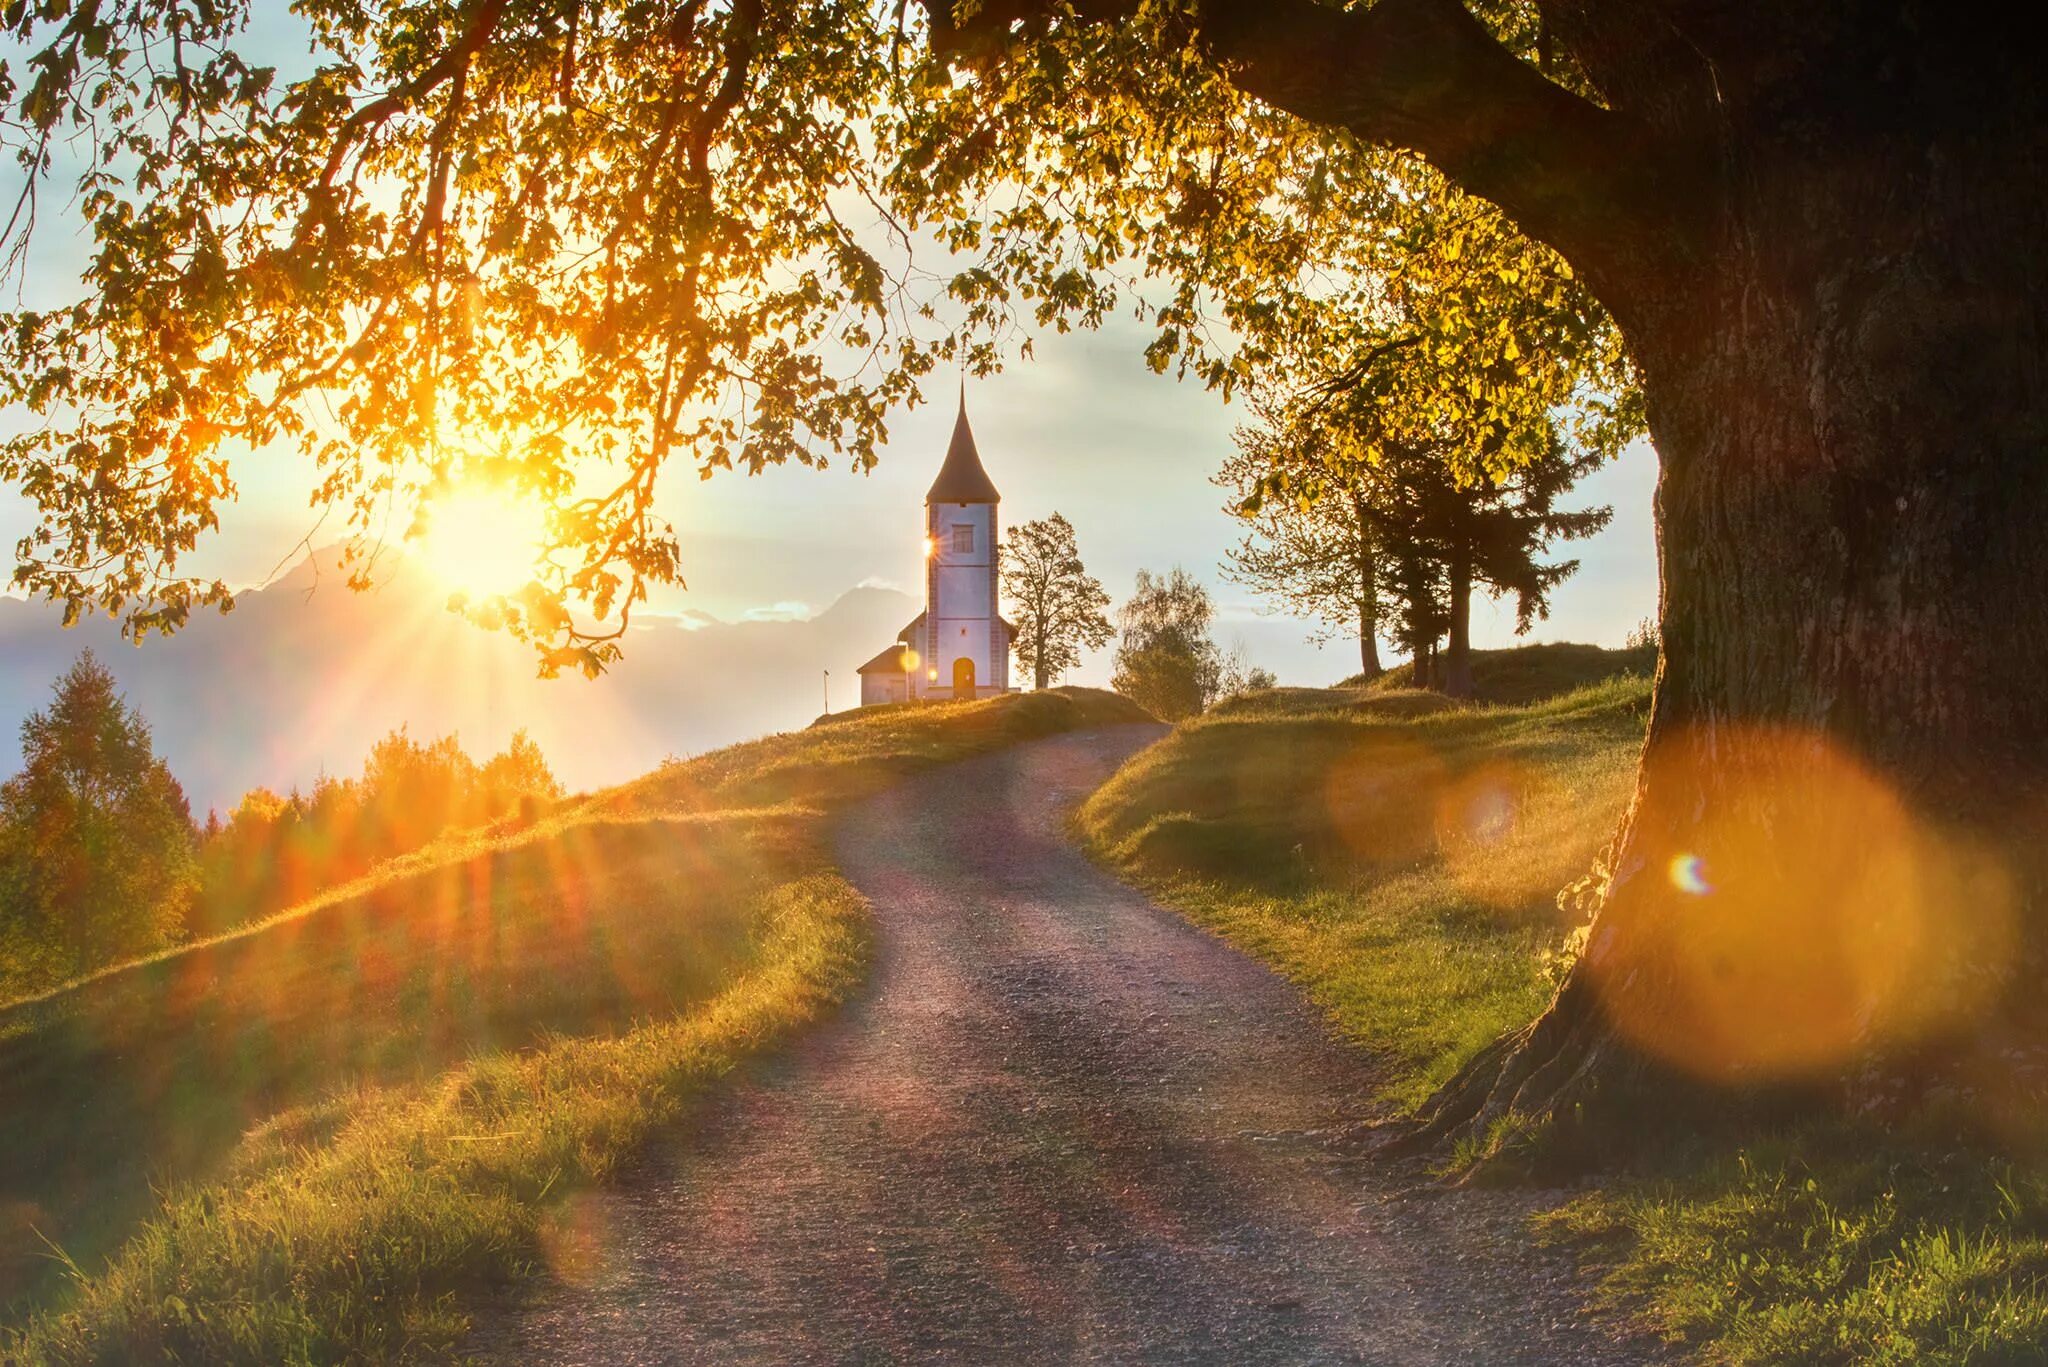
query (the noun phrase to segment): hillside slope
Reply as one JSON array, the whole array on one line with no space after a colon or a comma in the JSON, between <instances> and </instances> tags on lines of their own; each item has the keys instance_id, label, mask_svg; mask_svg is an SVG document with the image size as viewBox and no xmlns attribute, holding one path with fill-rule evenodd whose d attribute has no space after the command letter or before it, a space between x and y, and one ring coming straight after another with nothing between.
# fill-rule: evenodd
<instances>
[{"instance_id":1,"label":"hillside slope","mask_svg":"<svg viewBox=\"0 0 2048 1367\"><path fill-rule=\"evenodd\" d=\"M821 823L836 806L913 770L1039 735L1139 717L1125 701L1087 690L880 712L720 751L576 803L533 827L453 839L250 930L124 967L0 1011L0 1177L9 1300L45 1306L0 1353L77 1362L175 1355L198 1360L281 1361L415 1353L456 1341L462 1289L573 1254L560 1220L564 1196L602 1177L648 1133L747 1053L827 1009L858 980L865 934L861 900L831 868ZM79 1282L60 1289L37 1235L65 1251Z\"/></svg>"},{"instance_id":2,"label":"hillside slope","mask_svg":"<svg viewBox=\"0 0 2048 1367\"><path fill-rule=\"evenodd\" d=\"M1230 699L1137 757L1082 807L1078 825L1094 850L1166 901L1284 971L1324 1007L1340 1030L1393 1060L1389 1096L1414 1103L1495 1035L1532 1017L1551 991L1545 961L1561 949L1577 917L1558 908L1557 892L1589 869L1627 802L1646 723L1649 681L1625 675L1523 706L1460 705L1435 694L1390 688L1280 689Z\"/></svg>"},{"instance_id":3,"label":"hillside slope","mask_svg":"<svg viewBox=\"0 0 2048 1367\"><path fill-rule=\"evenodd\" d=\"M1395 1108L1416 1104L1480 1047L1543 1009L1585 909L1557 895L1594 864L1628 798L1645 725L1648 680L1610 674L1616 652L1540 647L1488 654L1480 685L1512 704L1462 706L1393 685L1261 693L1228 702L1138 756L1082 808L1078 822L1096 853L1190 917L1279 968L1313 996L1336 1028L1394 1064L1384 1096ZM1541 1226L1601 1267L1610 1300L1718 1364L1974 1364L2048 1362L2048 1156L1973 1112L1973 1098L1961 1093L1909 1125L1871 1113L1762 1115L1731 1106L1717 1120L1640 1115L1634 1152Z\"/></svg>"},{"instance_id":4,"label":"hillside slope","mask_svg":"<svg viewBox=\"0 0 2048 1367\"><path fill-rule=\"evenodd\" d=\"M1556 696L1576 688L1632 675L1646 680L1654 676L1659 656L1655 646L1611 649L1586 643L1541 643L1471 652L1476 702L1520 705ZM1363 687L1373 692L1402 691L1409 686L1409 669L1398 665ZM1364 682L1355 676L1346 686L1359 686Z\"/></svg>"}]
</instances>

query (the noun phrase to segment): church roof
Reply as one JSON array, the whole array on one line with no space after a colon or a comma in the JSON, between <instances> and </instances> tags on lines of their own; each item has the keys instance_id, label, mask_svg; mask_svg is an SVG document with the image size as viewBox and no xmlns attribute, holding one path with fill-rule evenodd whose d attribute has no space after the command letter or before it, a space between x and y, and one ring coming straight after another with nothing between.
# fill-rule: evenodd
<instances>
[{"instance_id":1,"label":"church roof","mask_svg":"<svg viewBox=\"0 0 2048 1367\"><path fill-rule=\"evenodd\" d=\"M901 641L893 644L859 667L857 673L862 674L882 672L895 673L905 672L906 667L904 657L908 649Z\"/></svg>"},{"instance_id":2,"label":"church roof","mask_svg":"<svg viewBox=\"0 0 2048 1367\"><path fill-rule=\"evenodd\" d=\"M982 465L965 410L963 391L956 423L944 462L927 495L927 504L999 504L1000 496Z\"/></svg>"}]
</instances>

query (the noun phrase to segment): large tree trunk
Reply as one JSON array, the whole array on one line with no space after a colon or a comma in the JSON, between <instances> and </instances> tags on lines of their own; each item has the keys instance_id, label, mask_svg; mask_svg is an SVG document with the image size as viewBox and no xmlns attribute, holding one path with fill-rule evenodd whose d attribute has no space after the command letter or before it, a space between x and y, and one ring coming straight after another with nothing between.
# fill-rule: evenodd
<instances>
[{"instance_id":1,"label":"large tree trunk","mask_svg":"<svg viewBox=\"0 0 2048 1367\"><path fill-rule=\"evenodd\" d=\"M2048 460L2048 102L2031 10L1913 0L1537 0L1569 80L1557 82L1501 46L1466 4L1405 0L1341 7L1311 0L1197 0L1202 44L1240 89L1303 118L1414 151L1562 253L1614 314L1638 359L1662 470L1658 494L1664 645L1644 762L1582 958L1541 1020L1487 1052L1436 1099L1428 1131L1479 1128L1504 1115L1587 1115L1624 1080L1832 1083L1878 1060L1966 1055L2040 993L2048 778ZM988 32L1009 36L1019 1L989 7ZM2006 1050L1982 1060L1999 1085L2011 1080ZM1087 12L1118 16L1132 7L1099 0Z\"/></svg>"},{"instance_id":2,"label":"large tree trunk","mask_svg":"<svg viewBox=\"0 0 2048 1367\"><path fill-rule=\"evenodd\" d=\"M1368 614L1362 613L1359 624L1361 673L1366 680L1376 679L1382 675L1384 670L1379 658L1376 635L1376 624Z\"/></svg>"},{"instance_id":3,"label":"large tree trunk","mask_svg":"<svg viewBox=\"0 0 2048 1367\"><path fill-rule=\"evenodd\" d=\"M2048 773L2048 465L2048 161L2030 101L1940 130L1846 135L1840 127L1734 145L1720 226L1692 286L1637 300L1630 320L1663 469L1658 487L1663 649L1644 763L1583 955L1544 1018L1485 1053L1433 1101L1423 1134L1481 1133L1507 1114L1589 1121L1648 1081L1668 1100L1674 1082L1746 1089L1764 1084L1891 1089L1933 1068L2001 1069L2017 1012L2040 997Z\"/></svg>"},{"instance_id":4,"label":"large tree trunk","mask_svg":"<svg viewBox=\"0 0 2048 1367\"><path fill-rule=\"evenodd\" d=\"M1450 697L1471 698L1476 690L1472 669L1470 635L1470 603L1472 588L1472 570L1470 558L1461 556L1452 560L1447 573L1450 603L1448 633L1442 673L1442 691Z\"/></svg>"}]
</instances>

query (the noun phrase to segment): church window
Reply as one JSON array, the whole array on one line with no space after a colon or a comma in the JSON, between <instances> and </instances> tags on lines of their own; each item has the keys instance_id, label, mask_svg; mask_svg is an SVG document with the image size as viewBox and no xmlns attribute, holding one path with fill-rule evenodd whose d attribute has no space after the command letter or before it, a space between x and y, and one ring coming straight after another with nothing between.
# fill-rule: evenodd
<instances>
[{"instance_id":1,"label":"church window","mask_svg":"<svg viewBox=\"0 0 2048 1367\"><path fill-rule=\"evenodd\" d=\"M952 550L956 553L972 553L974 549L974 527L970 524L955 524L952 529L953 535Z\"/></svg>"}]
</instances>

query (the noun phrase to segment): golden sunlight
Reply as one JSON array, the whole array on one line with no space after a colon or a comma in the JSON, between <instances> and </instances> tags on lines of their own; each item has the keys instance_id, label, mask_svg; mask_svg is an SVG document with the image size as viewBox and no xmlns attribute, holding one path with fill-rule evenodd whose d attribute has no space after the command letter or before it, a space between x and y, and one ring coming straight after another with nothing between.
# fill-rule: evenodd
<instances>
[{"instance_id":1,"label":"golden sunlight","mask_svg":"<svg viewBox=\"0 0 2048 1367\"><path fill-rule=\"evenodd\" d=\"M466 484L431 500L424 509L425 533L418 547L428 568L449 587L476 599L514 593L529 581L547 530L544 515L537 503L502 488Z\"/></svg>"},{"instance_id":2,"label":"golden sunlight","mask_svg":"<svg viewBox=\"0 0 2048 1367\"><path fill-rule=\"evenodd\" d=\"M1611 1020L1638 1045L1689 1071L1730 1082L1823 1073L1873 1045L1902 1044L1960 1029L1997 1001L2017 950L2016 890L2010 873L1993 854L1917 811L1872 771L1823 737L1794 731L1721 729L1711 740L1668 742L1645 760L1651 778L1679 792L1715 791L1715 802L1698 821L1675 823L1689 838L1684 848L1646 849L1642 918L1632 935L1592 946L1587 960Z\"/></svg>"}]
</instances>

